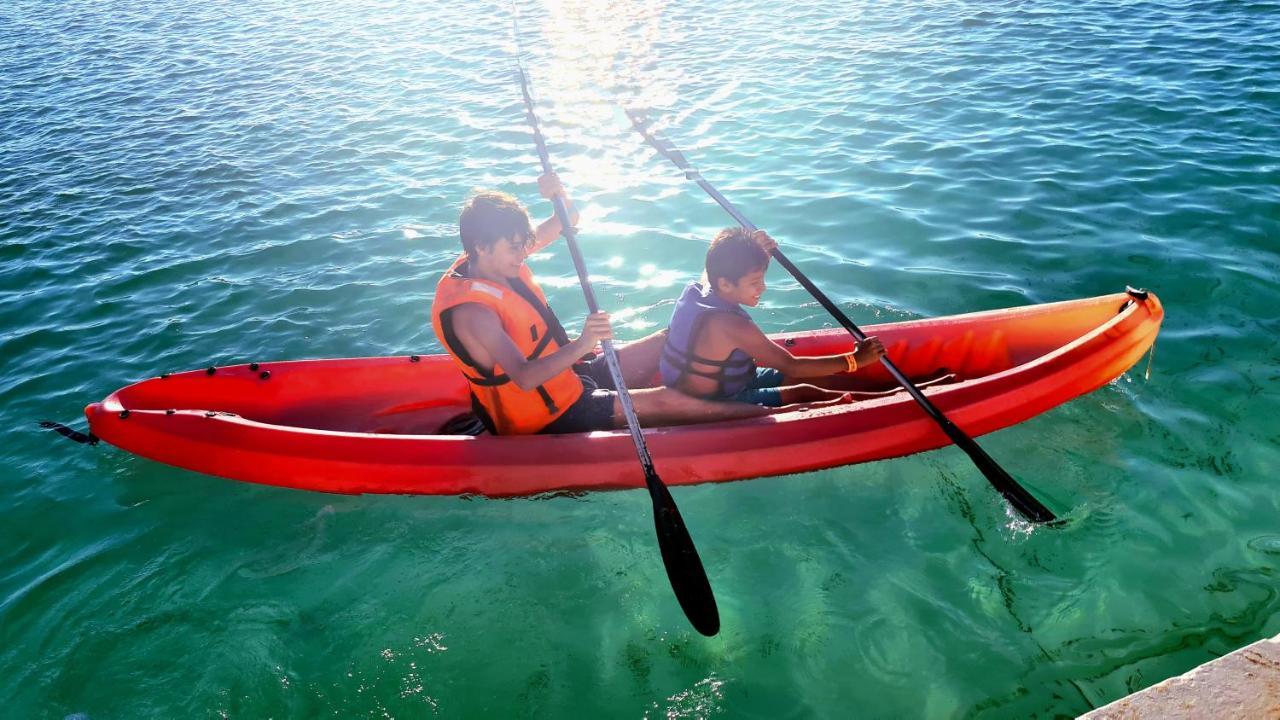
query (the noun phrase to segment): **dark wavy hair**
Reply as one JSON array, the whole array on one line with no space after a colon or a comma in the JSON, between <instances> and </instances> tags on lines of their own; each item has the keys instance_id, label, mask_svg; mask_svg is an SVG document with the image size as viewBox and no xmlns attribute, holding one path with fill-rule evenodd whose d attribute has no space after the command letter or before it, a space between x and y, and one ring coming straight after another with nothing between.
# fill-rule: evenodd
<instances>
[{"instance_id":1,"label":"dark wavy hair","mask_svg":"<svg viewBox=\"0 0 1280 720\"><path fill-rule=\"evenodd\" d=\"M724 278L734 284L748 273L767 269L770 258L766 252L744 227L732 227L721 230L714 239L706 255L705 268L710 286L714 289L719 278Z\"/></svg>"},{"instance_id":2,"label":"dark wavy hair","mask_svg":"<svg viewBox=\"0 0 1280 720\"><path fill-rule=\"evenodd\" d=\"M510 238L527 246L533 241L534 234L527 211L512 195L498 191L479 191L469 198L463 208L458 221L460 239L465 251L473 256L477 248L489 248L500 239Z\"/></svg>"}]
</instances>

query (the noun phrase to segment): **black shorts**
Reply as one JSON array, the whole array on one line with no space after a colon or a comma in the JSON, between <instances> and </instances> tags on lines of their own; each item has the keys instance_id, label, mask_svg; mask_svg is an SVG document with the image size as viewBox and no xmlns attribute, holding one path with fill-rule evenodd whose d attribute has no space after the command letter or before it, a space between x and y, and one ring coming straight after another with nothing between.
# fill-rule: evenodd
<instances>
[{"instance_id":1,"label":"black shorts","mask_svg":"<svg viewBox=\"0 0 1280 720\"><path fill-rule=\"evenodd\" d=\"M616 391L616 387L606 361L605 356L601 353L589 361L577 363L574 367L575 372L580 376L585 376L591 379L596 389Z\"/></svg>"},{"instance_id":2,"label":"black shorts","mask_svg":"<svg viewBox=\"0 0 1280 720\"><path fill-rule=\"evenodd\" d=\"M617 394L604 357L601 355L588 362L578 364L574 368L583 384L583 392L576 402L555 420L536 434L565 434L614 429L613 408Z\"/></svg>"}]
</instances>

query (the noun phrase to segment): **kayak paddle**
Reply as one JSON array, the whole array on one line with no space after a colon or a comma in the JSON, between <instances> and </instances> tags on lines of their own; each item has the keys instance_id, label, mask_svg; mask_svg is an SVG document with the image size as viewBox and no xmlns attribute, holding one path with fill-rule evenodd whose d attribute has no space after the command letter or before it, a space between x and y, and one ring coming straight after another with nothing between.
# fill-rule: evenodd
<instances>
[{"instance_id":1,"label":"kayak paddle","mask_svg":"<svg viewBox=\"0 0 1280 720\"><path fill-rule=\"evenodd\" d=\"M664 565L678 602L695 629L707 637L718 634L720 624L716 602L708 579L695 546L672 496L656 472L620 370L612 341L605 339L601 343L609 371L615 385L631 436L645 476L645 481L652 500L656 532ZM595 314L599 309L576 239L576 230L571 224L563 199L557 195L552 201L590 312ZM535 113L527 76L522 65L517 64L527 119L531 127L544 174L553 172L545 142Z\"/></svg>"},{"instance_id":2,"label":"kayak paddle","mask_svg":"<svg viewBox=\"0 0 1280 720\"><path fill-rule=\"evenodd\" d=\"M1055 515L1024 488L967 434L950 420L885 356L880 360L885 368L894 378L941 428L953 442L965 452L988 480L1022 516L1032 522L1043 523L1055 520ZM654 149L684 172L686 179L692 180L697 184L745 229L754 231L758 229L692 166L678 149L668 139L659 137L648 127L647 118L633 110L624 108L633 126ZM865 334L776 247L770 254L860 343L866 339Z\"/></svg>"}]
</instances>

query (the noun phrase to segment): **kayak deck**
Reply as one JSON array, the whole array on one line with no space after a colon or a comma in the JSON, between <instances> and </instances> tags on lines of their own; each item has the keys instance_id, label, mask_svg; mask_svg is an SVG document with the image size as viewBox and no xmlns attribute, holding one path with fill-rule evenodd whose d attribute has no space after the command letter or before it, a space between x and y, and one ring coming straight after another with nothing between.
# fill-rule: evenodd
<instances>
[{"instance_id":1,"label":"kayak deck","mask_svg":"<svg viewBox=\"0 0 1280 720\"><path fill-rule=\"evenodd\" d=\"M435 435L447 420L470 410L467 384L446 355L269 362L193 371L154 378L131 385L86 408L92 432L108 442L153 460L231 479L338 493L478 494L501 496L568 490L640 487L644 481L626 430L555 436L498 437ZM864 332L882 338L888 355L908 377L926 376L944 368L956 375L955 382L925 389L934 404L973 437L1014 424L1110 382L1133 365L1153 343L1164 313L1156 296L1117 295L865 327ZM948 445L948 439L905 392L848 405L742 420L644 430L658 472L669 485L784 474L903 455ZM837 328L771 336L797 356L849 353L854 340ZM879 364L856 373L867 391L891 390L896 383Z\"/></svg>"}]
</instances>

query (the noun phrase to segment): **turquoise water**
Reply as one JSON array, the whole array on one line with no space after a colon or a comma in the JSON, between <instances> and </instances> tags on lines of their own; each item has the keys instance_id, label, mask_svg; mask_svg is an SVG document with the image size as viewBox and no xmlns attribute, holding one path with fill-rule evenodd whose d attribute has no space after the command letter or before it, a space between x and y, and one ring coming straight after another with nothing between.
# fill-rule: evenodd
<instances>
[{"instance_id":1,"label":"turquoise water","mask_svg":"<svg viewBox=\"0 0 1280 720\"><path fill-rule=\"evenodd\" d=\"M474 187L515 191L545 217L513 69L509 5L399 2L101 3L10 0L0 11L0 410L8 433L0 451L0 692L12 717L848 717L1070 717L1280 630L1280 498L1277 494L1280 270L1280 4L1272 2L978 2L807 4L522 3L521 41L557 167L583 208L583 243L600 298L629 338L664 324L677 289L697 274L705 239L728 218L636 141L613 99L653 108L694 162L860 324L1099 295L1137 284L1157 290L1169 312L1147 380L1142 366L1092 395L983 440L983 447L1070 522L1057 531L1020 527L959 450L790 477L675 490L712 578L725 626L717 639L696 636L672 600L655 546L647 497L641 491L502 501L445 497L339 497L240 484L161 466L109 447L81 448L35 426L44 417L81 424L80 408L127 383L162 372L237 361L438 352L427 318L433 285L456 251L456 210ZM820 307L776 267L758 321L770 332L830 324ZM584 313L567 254L559 244L533 266L567 324Z\"/></svg>"}]
</instances>

